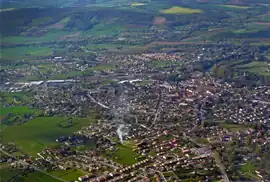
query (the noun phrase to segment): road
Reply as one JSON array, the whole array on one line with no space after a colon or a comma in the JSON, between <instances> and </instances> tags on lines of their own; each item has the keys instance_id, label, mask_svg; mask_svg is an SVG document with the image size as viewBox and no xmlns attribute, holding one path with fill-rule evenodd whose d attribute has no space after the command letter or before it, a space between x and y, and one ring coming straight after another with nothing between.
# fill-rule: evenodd
<instances>
[{"instance_id":1,"label":"road","mask_svg":"<svg viewBox=\"0 0 270 182\"><path fill-rule=\"evenodd\" d=\"M109 109L109 107L99 102L94 98L90 95L90 93L87 94L88 96L91 100L92 101L97 104L101 106L102 108Z\"/></svg>"},{"instance_id":2,"label":"road","mask_svg":"<svg viewBox=\"0 0 270 182\"><path fill-rule=\"evenodd\" d=\"M27 162L21 161L24 165L27 165L31 167L35 170L40 172L51 177L55 179L63 182L67 182L67 181L52 175L42 170L35 166L28 164ZM1 148L0 147L0 152L4 153L5 154L10 157L14 157L14 156L8 153Z\"/></svg>"},{"instance_id":3,"label":"road","mask_svg":"<svg viewBox=\"0 0 270 182\"><path fill-rule=\"evenodd\" d=\"M164 182L168 182L167 181L163 174L159 171L157 171L162 179L163 179Z\"/></svg>"},{"instance_id":4,"label":"road","mask_svg":"<svg viewBox=\"0 0 270 182\"><path fill-rule=\"evenodd\" d=\"M230 181L225 170L225 168L221 161L219 154L216 152L215 151L214 156L215 160L217 165L218 166L223 177L224 182L230 182Z\"/></svg>"},{"instance_id":5,"label":"road","mask_svg":"<svg viewBox=\"0 0 270 182\"><path fill-rule=\"evenodd\" d=\"M155 125L157 119L160 112L160 107L163 97L163 91L161 88L161 94L160 92L159 98L156 109L155 117L150 127L150 128L154 125Z\"/></svg>"},{"instance_id":6,"label":"road","mask_svg":"<svg viewBox=\"0 0 270 182\"><path fill-rule=\"evenodd\" d=\"M230 181L226 172L225 169L224 165L223 165L221 160L218 154L218 153L212 151L214 155L213 155L217 165L218 166L223 177L224 182L230 182ZM200 144L195 141L195 140L190 137L185 134L187 133L183 133L183 136L191 141L197 145L201 147L206 147L206 145Z\"/></svg>"}]
</instances>

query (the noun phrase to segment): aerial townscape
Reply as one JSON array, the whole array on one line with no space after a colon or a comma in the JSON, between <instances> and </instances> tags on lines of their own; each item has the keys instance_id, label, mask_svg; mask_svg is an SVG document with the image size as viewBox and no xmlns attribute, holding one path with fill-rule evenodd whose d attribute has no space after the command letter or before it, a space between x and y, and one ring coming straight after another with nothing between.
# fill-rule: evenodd
<instances>
[{"instance_id":1,"label":"aerial townscape","mask_svg":"<svg viewBox=\"0 0 270 182\"><path fill-rule=\"evenodd\" d=\"M270 11L270 0L264 0L105 0L60 0L56 1L26 0L19 1L1 0L0 13L1 39L0 86L0 182L193 182L270 181Z\"/></svg>"}]
</instances>

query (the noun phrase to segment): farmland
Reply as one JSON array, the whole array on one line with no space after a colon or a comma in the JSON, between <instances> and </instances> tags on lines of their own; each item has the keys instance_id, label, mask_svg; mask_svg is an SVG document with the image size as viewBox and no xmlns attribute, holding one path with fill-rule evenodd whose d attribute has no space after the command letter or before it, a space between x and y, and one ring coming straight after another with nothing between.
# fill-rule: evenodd
<instances>
[{"instance_id":1,"label":"farmland","mask_svg":"<svg viewBox=\"0 0 270 182\"><path fill-rule=\"evenodd\" d=\"M24 104L28 103L30 100L28 96L24 93L16 92L18 93L13 93L1 92L0 95L0 102L2 106L6 104L14 104L12 105Z\"/></svg>"},{"instance_id":2,"label":"farmland","mask_svg":"<svg viewBox=\"0 0 270 182\"><path fill-rule=\"evenodd\" d=\"M221 7L229 8L236 9L247 9L250 7L244 6L230 5L221 5Z\"/></svg>"},{"instance_id":3,"label":"farmland","mask_svg":"<svg viewBox=\"0 0 270 182\"><path fill-rule=\"evenodd\" d=\"M140 6L147 5L145 3L132 3L131 6Z\"/></svg>"},{"instance_id":4,"label":"farmland","mask_svg":"<svg viewBox=\"0 0 270 182\"><path fill-rule=\"evenodd\" d=\"M199 13L203 13L203 11L198 9L194 9L181 7L177 6L174 6L168 9L162 10L161 12L165 14L188 14Z\"/></svg>"},{"instance_id":5,"label":"farmland","mask_svg":"<svg viewBox=\"0 0 270 182\"><path fill-rule=\"evenodd\" d=\"M29 59L38 57L49 56L52 54L52 48L46 47L18 47L14 48L5 48L1 50L1 58L3 59L12 60Z\"/></svg>"},{"instance_id":6,"label":"farmland","mask_svg":"<svg viewBox=\"0 0 270 182\"><path fill-rule=\"evenodd\" d=\"M261 75L266 76L270 76L270 67L269 63L265 62L261 62L256 61L252 62L248 64L242 65L240 65L236 68L238 68L242 71L245 71Z\"/></svg>"},{"instance_id":7,"label":"farmland","mask_svg":"<svg viewBox=\"0 0 270 182\"><path fill-rule=\"evenodd\" d=\"M31 109L25 106L16 106L12 107L4 107L6 108L1 107L0 110L0 115L5 115L12 114L16 115L27 114L32 114L38 111L39 110L33 109Z\"/></svg>"},{"instance_id":8,"label":"farmland","mask_svg":"<svg viewBox=\"0 0 270 182\"><path fill-rule=\"evenodd\" d=\"M35 119L31 120L26 123L21 125L17 125L9 127L2 132L2 141L5 143L9 142L13 142L17 144L21 149L21 150L30 155L35 156L37 152L39 152L46 147L54 146L58 143L54 142L56 138L64 135L69 135L92 122L93 122L93 118L72 118L73 123L72 127L67 127L63 128L58 125L69 118L63 117L40 117Z\"/></svg>"},{"instance_id":9,"label":"farmland","mask_svg":"<svg viewBox=\"0 0 270 182\"><path fill-rule=\"evenodd\" d=\"M16 180L16 181L25 182L33 181L38 182L59 182L59 180L57 180L47 175L37 171L33 172L25 173L23 175L23 172L19 170L4 166L0 166L1 182L6 182Z\"/></svg>"}]
</instances>

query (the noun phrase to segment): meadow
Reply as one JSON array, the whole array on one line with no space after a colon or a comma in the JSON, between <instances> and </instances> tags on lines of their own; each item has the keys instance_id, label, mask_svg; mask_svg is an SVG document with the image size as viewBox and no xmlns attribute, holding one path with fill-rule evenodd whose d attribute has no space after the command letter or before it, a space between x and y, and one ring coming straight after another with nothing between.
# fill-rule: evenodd
<instances>
[{"instance_id":1,"label":"meadow","mask_svg":"<svg viewBox=\"0 0 270 182\"><path fill-rule=\"evenodd\" d=\"M156 61L152 61L150 62L151 66L153 66L155 68L169 67L172 66L179 66L180 63L179 62L167 61L163 60L165 61L159 60L154 60Z\"/></svg>"},{"instance_id":2,"label":"meadow","mask_svg":"<svg viewBox=\"0 0 270 182\"><path fill-rule=\"evenodd\" d=\"M222 123L221 122L220 127L228 129L228 130L233 132L242 131L246 131L248 128L242 125L236 124L232 124Z\"/></svg>"},{"instance_id":3,"label":"meadow","mask_svg":"<svg viewBox=\"0 0 270 182\"><path fill-rule=\"evenodd\" d=\"M135 158L139 157L137 153L133 151L132 147L128 145L124 145L120 144L116 147L118 147L118 150L114 152L108 152L107 151L106 156L110 158L116 162L120 164L129 165L131 165L137 162L137 159Z\"/></svg>"},{"instance_id":4,"label":"meadow","mask_svg":"<svg viewBox=\"0 0 270 182\"><path fill-rule=\"evenodd\" d=\"M5 104L11 104L16 105L24 103L25 104L29 102L30 100L28 96L24 93L20 92L13 93L5 92L0 92L0 102L2 106Z\"/></svg>"},{"instance_id":5,"label":"meadow","mask_svg":"<svg viewBox=\"0 0 270 182\"><path fill-rule=\"evenodd\" d=\"M37 57L50 56L53 52L52 48L46 47L31 47L25 46L23 47L9 48L5 48L1 49L1 59L12 60L13 60L32 59Z\"/></svg>"},{"instance_id":6,"label":"meadow","mask_svg":"<svg viewBox=\"0 0 270 182\"><path fill-rule=\"evenodd\" d=\"M89 71L100 71L111 70L115 70L116 69L116 65L112 64L102 64L88 68Z\"/></svg>"},{"instance_id":7,"label":"meadow","mask_svg":"<svg viewBox=\"0 0 270 182\"><path fill-rule=\"evenodd\" d=\"M79 177L85 175L85 173L81 171L80 171L77 169L69 169L67 170L55 170L50 172L48 172L52 175L60 178L67 181L77 180L78 178Z\"/></svg>"},{"instance_id":8,"label":"meadow","mask_svg":"<svg viewBox=\"0 0 270 182\"><path fill-rule=\"evenodd\" d=\"M60 181L53 178L47 175L37 171L28 173L23 176L22 175L22 171L16 170L18 169L13 169L8 166L2 166L4 165L0 166L1 182L5 182L14 181L16 176L17 176L16 181L25 182L31 182L29 181L38 182L60 182Z\"/></svg>"},{"instance_id":9,"label":"meadow","mask_svg":"<svg viewBox=\"0 0 270 182\"><path fill-rule=\"evenodd\" d=\"M177 6L174 6L168 9L162 10L161 12L165 14L188 14L199 13L203 13L203 11L199 9L194 9L181 7Z\"/></svg>"},{"instance_id":10,"label":"meadow","mask_svg":"<svg viewBox=\"0 0 270 182\"><path fill-rule=\"evenodd\" d=\"M270 76L270 64L266 62L252 61L254 62L250 62L252 63L237 66L237 68L243 71L246 71L260 75L266 76Z\"/></svg>"},{"instance_id":11,"label":"meadow","mask_svg":"<svg viewBox=\"0 0 270 182\"><path fill-rule=\"evenodd\" d=\"M136 6L134 7L138 6L142 6L147 4L143 3L132 3L131 6Z\"/></svg>"},{"instance_id":12,"label":"meadow","mask_svg":"<svg viewBox=\"0 0 270 182\"><path fill-rule=\"evenodd\" d=\"M73 122L77 124L72 125L72 127L68 127L64 128L59 126L63 121L69 119L66 117L39 117L31 120L24 124L19 125L15 125L7 128L1 133L2 137L2 142L5 143L9 142L13 142L18 145L19 148L24 152L30 155L34 156L46 147L51 147L57 145L55 139L61 136L66 135L70 135L74 132L87 125L94 121L93 118L72 118Z\"/></svg>"},{"instance_id":13,"label":"meadow","mask_svg":"<svg viewBox=\"0 0 270 182\"><path fill-rule=\"evenodd\" d=\"M10 114L17 115L29 114L33 114L39 111L36 109L31 109L25 106L14 106L12 107L0 107L0 114L1 116Z\"/></svg>"},{"instance_id":14,"label":"meadow","mask_svg":"<svg viewBox=\"0 0 270 182\"><path fill-rule=\"evenodd\" d=\"M227 8L240 9L246 9L251 8L247 6L243 6L231 5L221 5L219 6Z\"/></svg>"}]
</instances>

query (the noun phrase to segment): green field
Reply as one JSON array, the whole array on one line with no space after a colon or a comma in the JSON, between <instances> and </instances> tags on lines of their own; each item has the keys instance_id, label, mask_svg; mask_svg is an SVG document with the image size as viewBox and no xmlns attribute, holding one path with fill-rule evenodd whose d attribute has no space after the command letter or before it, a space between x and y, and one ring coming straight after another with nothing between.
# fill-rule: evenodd
<instances>
[{"instance_id":1,"label":"green field","mask_svg":"<svg viewBox=\"0 0 270 182\"><path fill-rule=\"evenodd\" d=\"M11 11L17 9L15 8L7 8L3 9L0 9L0 12Z\"/></svg>"},{"instance_id":2,"label":"green field","mask_svg":"<svg viewBox=\"0 0 270 182\"><path fill-rule=\"evenodd\" d=\"M135 85L140 86L145 86L150 84L154 82L151 80L143 80L135 83L137 84Z\"/></svg>"},{"instance_id":3,"label":"green field","mask_svg":"<svg viewBox=\"0 0 270 182\"><path fill-rule=\"evenodd\" d=\"M67 181L77 180L78 178L79 177L85 175L85 173L80 171L76 169L70 169L68 170L59 170L48 172L52 175L60 178Z\"/></svg>"},{"instance_id":4,"label":"green field","mask_svg":"<svg viewBox=\"0 0 270 182\"><path fill-rule=\"evenodd\" d=\"M13 176L14 176L20 172L16 170L11 169L9 166L7 166L1 165L0 168L0 179L1 179L0 181L3 182L8 182L12 177Z\"/></svg>"},{"instance_id":5,"label":"green field","mask_svg":"<svg viewBox=\"0 0 270 182\"><path fill-rule=\"evenodd\" d=\"M1 41L2 44L8 44L6 45L13 44L25 44L40 43L56 41L60 41L63 40L69 36L74 35L74 32L72 31L66 31L53 29L53 26L45 35L41 36L25 36L21 35L17 36L11 36L3 37ZM80 33L79 31L78 33Z\"/></svg>"},{"instance_id":6,"label":"green field","mask_svg":"<svg viewBox=\"0 0 270 182\"><path fill-rule=\"evenodd\" d=\"M107 151L106 156L110 158L116 162L120 164L129 165L131 165L137 162L137 160L138 154L135 152L133 150L130 146L123 145L119 145L116 147L120 148L116 151L114 152L108 152Z\"/></svg>"},{"instance_id":7,"label":"green field","mask_svg":"<svg viewBox=\"0 0 270 182\"><path fill-rule=\"evenodd\" d=\"M5 182L14 181L13 177L17 176L18 177L15 181L26 182L60 182L60 181L51 177L47 175L37 171L28 173L23 176L21 175L22 173L23 172L15 169L14 169L5 166L4 169L1 165L0 167L1 182ZM13 180L11 180L12 178Z\"/></svg>"},{"instance_id":8,"label":"green field","mask_svg":"<svg viewBox=\"0 0 270 182\"><path fill-rule=\"evenodd\" d=\"M15 93L4 92L0 92L0 101L1 105L8 104L19 105L17 104L28 103L30 101L29 97L24 93L19 92Z\"/></svg>"},{"instance_id":9,"label":"green field","mask_svg":"<svg viewBox=\"0 0 270 182\"><path fill-rule=\"evenodd\" d=\"M136 6L134 7L138 6L142 6L146 4L144 3L132 3L131 6Z\"/></svg>"},{"instance_id":10,"label":"green field","mask_svg":"<svg viewBox=\"0 0 270 182\"><path fill-rule=\"evenodd\" d=\"M242 131L248 130L247 129L245 126L237 124L232 124L222 123L221 122L220 127L225 128L233 132Z\"/></svg>"},{"instance_id":11,"label":"green field","mask_svg":"<svg viewBox=\"0 0 270 182\"><path fill-rule=\"evenodd\" d=\"M245 165L241 166L241 170L240 168L241 172L245 173L246 172L255 172L255 168L253 164L250 162L246 163Z\"/></svg>"},{"instance_id":12,"label":"green field","mask_svg":"<svg viewBox=\"0 0 270 182\"><path fill-rule=\"evenodd\" d=\"M40 57L45 56L49 56L51 55L53 51L52 48L46 47L28 47L24 46L26 47L7 48L5 48L1 49L1 59L13 60L28 59Z\"/></svg>"},{"instance_id":13,"label":"green field","mask_svg":"<svg viewBox=\"0 0 270 182\"><path fill-rule=\"evenodd\" d=\"M165 14L188 14L199 13L203 13L203 11L198 9L194 9L181 7L177 6L174 6L168 9L162 10L161 12Z\"/></svg>"},{"instance_id":14,"label":"green field","mask_svg":"<svg viewBox=\"0 0 270 182\"><path fill-rule=\"evenodd\" d=\"M253 61L253 62L246 64L237 66L237 68L243 71L245 71L261 75L266 76L270 76L270 63L266 62Z\"/></svg>"},{"instance_id":15,"label":"green field","mask_svg":"<svg viewBox=\"0 0 270 182\"><path fill-rule=\"evenodd\" d=\"M173 66L177 66L181 63L177 62L169 61L155 60L156 61L152 61L150 62L153 67L155 68L159 68Z\"/></svg>"},{"instance_id":16,"label":"green field","mask_svg":"<svg viewBox=\"0 0 270 182\"><path fill-rule=\"evenodd\" d=\"M64 128L60 126L61 122L62 122L68 119L67 117L40 117L35 119L31 120L24 124L19 125L15 125L7 128L1 133L3 143L12 142L16 143L21 149L21 150L30 155L36 156L35 155L46 147L50 147L56 145L55 139L61 136L66 135L70 135L74 132L79 130L82 127L87 125L92 122L93 122L93 118L71 118L75 124L70 127L64 127Z\"/></svg>"},{"instance_id":17,"label":"green field","mask_svg":"<svg viewBox=\"0 0 270 182\"><path fill-rule=\"evenodd\" d=\"M115 70L116 69L116 65L112 64L102 64L88 68L89 71L100 71L111 70Z\"/></svg>"},{"instance_id":18,"label":"green field","mask_svg":"<svg viewBox=\"0 0 270 182\"><path fill-rule=\"evenodd\" d=\"M242 6L232 5L221 5L219 6L227 8L240 9L247 9L250 7L246 6Z\"/></svg>"},{"instance_id":19,"label":"green field","mask_svg":"<svg viewBox=\"0 0 270 182\"><path fill-rule=\"evenodd\" d=\"M15 106L13 107L0 107L0 114L1 116L10 114L17 115L29 114L33 114L39 111L36 109L31 109L25 106Z\"/></svg>"},{"instance_id":20,"label":"green field","mask_svg":"<svg viewBox=\"0 0 270 182\"><path fill-rule=\"evenodd\" d=\"M254 165L250 162L246 163L245 165L241 166L240 170L244 175L246 178L253 180L260 180L260 178L256 175L255 170L256 170Z\"/></svg>"}]
</instances>

